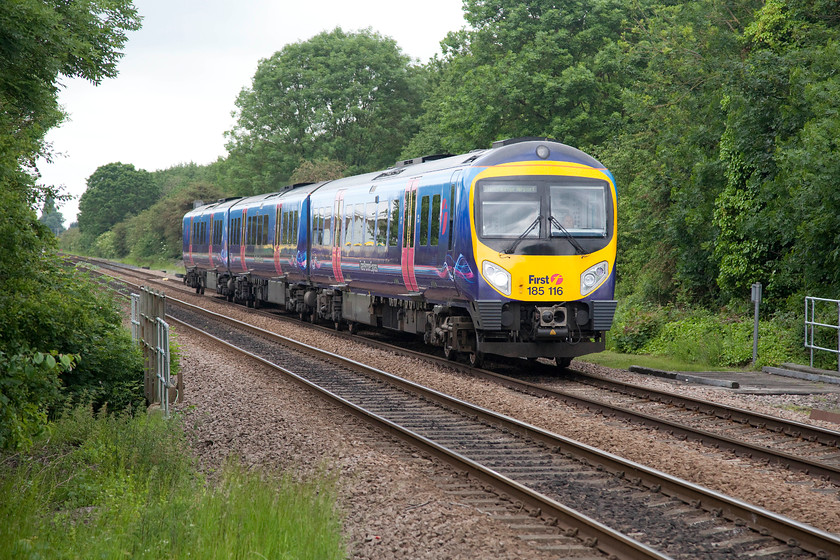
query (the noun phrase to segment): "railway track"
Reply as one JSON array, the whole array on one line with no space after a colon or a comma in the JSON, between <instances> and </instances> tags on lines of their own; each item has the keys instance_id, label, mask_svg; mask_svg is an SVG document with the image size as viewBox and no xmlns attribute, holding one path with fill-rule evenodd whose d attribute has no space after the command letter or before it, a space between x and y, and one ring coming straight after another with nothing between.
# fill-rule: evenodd
<instances>
[{"instance_id":1,"label":"railway track","mask_svg":"<svg viewBox=\"0 0 840 560\"><path fill-rule=\"evenodd\" d=\"M840 486L840 432L721 404L591 375L572 370L567 373L562 389L543 382L530 382L521 378L522 361L506 360L499 362L495 371L474 368L433 355L376 339L335 332L333 328L310 326L395 353L437 363L527 394L557 400L569 405L658 430L684 440L697 441L715 448L731 450L739 456L784 467ZM547 379L556 377L556 367L538 362L528 362L532 373ZM250 311L277 320L298 321L277 313L254 310ZM147 280L155 276L120 268L119 272ZM175 289L189 293L193 291L176 285Z\"/></svg>"},{"instance_id":2,"label":"railway track","mask_svg":"<svg viewBox=\"0 0 840 560\"><path fill-rule=\"evenodd\" d=\"M840 558L840 541L834 536L583 445L423 388L339 357L312 357L315 350L267 332L184 305L170 307L172 318L226 340L267 364L282 363L281 370L308 387L326 395L384 429L445 460L526 505L532 515L561 528L564 535L576 534L587 544L617 558L756 558Z\"/></svg>"},{"instance_id":3,"label":"railway track","mask_svg":"<svg viewBox=\"0 0 840 560\"><path fill-rule=\"evenodd\" d=\"M353 340L400 354L438 363L528 394L555 399L570 405L660 430L681 439L700 442L718 449L728 449L743 457L774 464L840 485L840 433L801 423L720 404L590 375L575 371L568 372L567 380L577 381L577 385L565 383L563 388L550 387L545 382L531 383L520 378L521 362L508 360L499 363L499 371L481 370L375 339L354 337ZM536 374L554 377L556 368L532 361L530 366ZM120 272L148 280L154 276L120 268ZM274 312L252 311L279 320L294 320ZM189 293L193 291L176 285L175 289ZM312 325L317 328L334 333L333 329Z\"/></svg>"}]
</instances>

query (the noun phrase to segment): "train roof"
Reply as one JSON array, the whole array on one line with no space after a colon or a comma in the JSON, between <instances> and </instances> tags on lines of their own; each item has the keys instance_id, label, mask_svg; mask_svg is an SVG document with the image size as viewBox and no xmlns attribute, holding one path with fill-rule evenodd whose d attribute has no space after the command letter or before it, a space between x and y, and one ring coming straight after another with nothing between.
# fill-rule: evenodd
<instances>
[{"instance_id":1,"label":"train roof","mask_svg":"<svg viewBox=\"0 0 840 560\"><path fill-rule=\"evenodd\" d=\"M417 176L449 169L453 170L465 167L484 167L520 161L533 161L539 159L551 161L576 163L599 169L604 169L603 165L594 158L582 151L549 138L537 137L527 137L494 142L493 148L475 150L465 154L454 155L446 154L427 156L398 161L394 167L379 171L335 180L324 183L318 190L331 191L361 185L373 185L393 178Z\"/></svg>"},{"instance_id":2,"label":"train roof","mask_svg":"<svg viewBox=\"0 0 840 560\"><path fill-rule=\"evenodd\" d=\"M456 155L447 154L431 155L398 161L393 167L369 173L323 182L298 184L285 187L279 191L248 197L238 197L223 199L197 208L186 215L197 215L226 208L253 207L276 199L287 200L319 191L328 192L361 185L375 185L380 182L385 183L397 178L418 176L445 170L469 167L484 167L520 161L540 160L575 163L599 169L605 168L600 162L582 151L549 138L541 137L525 137L494 142L492 148L474 150L468 153Z\"/></svg>"}]
</instances>

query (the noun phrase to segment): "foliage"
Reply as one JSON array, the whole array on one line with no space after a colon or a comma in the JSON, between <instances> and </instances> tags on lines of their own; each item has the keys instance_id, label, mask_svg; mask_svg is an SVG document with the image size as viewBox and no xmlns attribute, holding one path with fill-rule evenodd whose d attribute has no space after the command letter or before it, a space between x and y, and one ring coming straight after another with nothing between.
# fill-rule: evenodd
<instances>
[{"instance_id":1,"label":"foliage","mask_svg":"<svg viewBox=\"0 0 840 560\"><path fill-rule=\"evenodd\" d=\"M313 183L341 178L345 176L348 167L344 163L323 158L315 161L303 161L294 171L290 177L289 182L293 184L304 183Z\"/></svg>"},{"instance_id":2,"label":"foliage","mask_svg":"<svg viewBox=\"0 0 840 560\"><path fill-rule=\"evenodd\" d=\"M8 187L7 182L12 181L29 189L34 183L28 172L35 172L34 163L37 156L49 157L49 149L43 142L44 133L64 118L57 101L60 77L80 77L98 85L104 78L116 76L116 63L122 55L121 50L127 40L126 32L140 28L139 17L129 0L90 0L82 3L53 0L10 0L0 12L0 102L3 108L0 112L0 181L4 190Z\"/></svg>"},{"instance_id":3,"label":"foliage","mask_svg":"<svg viewBox=\"0 0 840 560\"><path fill-rule=\"evenodd\" d=\"M92 415L90 409L76 408L56 422L51 437L39 440L29 452L4 457L0 464L0 492L5 497L0 503L0 558L182 558L344 558L338 513L336 509L336 479L329 477L296 483L291 476L275 477L229 462L217 475L213 485L198 472L189 452L183 426L176 418L167 422L158 415Z\"/></svg>"},{"instance_id":4,"label":"foliage","mask_svg":"<svg viewBox=\"0 0 840 560\"><path fill-rule=\"evenodd\" d=\"M94 369L103 356L125 354L115 334L113 316L103 312L104 299L93 293L86 293L75 275L64 270L54 255L55 237L38 219L33 209L61 197L54 188L37 185L36 158L50 158L49 146L44 142L45 131L61 122L64 116L57 101L61 78L81 77L95 84L116 75L116 65L126 40L126 32L139 28L139 16L129 0L66 2L54 0L12 0L0 13L0 196L3 218L0 222L0 321L0 384L3 388L2 446L14 448L27 445L32 435L43 428L47 412L60 401L56 375L64 381L87 375L95 383L103 381L98 398L127 400L131 393L110 394L111 372ZM131 363L120 362L117 376L136 374ZM73 372L67 369L75 363L79 365Z\"/></svg>"},{"instance_id":5,"label":"foliage","mask_svg":"<svg viewBox=\"0 0 840 560\"><path fill-rule=\"evenodd\" d=\"M404 153L459 153L490 145L492 141L508 137L531 136L549 136L579 147L593 146L607 139L623 121L621 87L629 76L627 68L622 68L616 39L627 25L628 11L623 0L551 2L540 0L465 0L465 18L472 27L468 30L450 33L444 41L444 59L438 66L437 84L425 101L422 130Z\"/></svg>"},{"instance_id":6,"label":"foliage","mask_svg":"<svg viewBox=\"0 0 840 560\"><path fill-rule=\"evenodd\" d=\"M32 442L32 437L37 435L46 427L48 410L61 400L59 375L63 372L69 372L79 362L79 356L62 354L56 352L46 353L25 350L10 356L0 350L0 372L4 372L0 380L0 449L28 447Z\"/></svg>"},{"instance_id":7,"label":"foliage","mask_svg":"<svg viewBox=\"0 0 840 560\"><path fill-rule=\"evenodd\" d=\"M55 205L55 201L51 196L46 198L39 221L47 227L56 237L67 229L63 226L64 219L61 213L57 209Z\"/></svg>"},{"instance_id":8,"label":"foliage","mask_svg":"<svg viewBox=\"0 0 840 560\"><path fill-rule=\"evenodd\" d=\"M638 306L624 305L616 316L615 324L608 338L609 350L629 354L647 354L664 357L684 363L699 364L714 368L748 366L752 361L754 323L748 314L735 314L723 311L715 315L702 309L682 309L645 305ZM801 318L791 313L781 313L769 319L760 321L759 334L758 360L755 366L776 365L783 362L801 360Z\"/></svg>"},{"instance_id":9,"label":"foliage","mask_svg":"<svg viewBox=\"0 0 840 560\"><path fill-rule=\"evenodd\" d=\"M228 179L237 194L254 194L278 190L302 163L325 158L343 163L351 174L389 166L398 158L401 146L415 132L415 121L419 108L419 80L395 42L369 30L348 34L338 28L330 32L324 32L306 41L288 45L269 58L261 61L249 88L243 89L237 100L236 126L228 135L229 156L226 163Z\"/></svg>"},{"instance_id":10,"label":"foliage","mask_svg":"<svg viewBox=\"0 0 840 560\"><path fill-rule=\"evenodd\" d=\"M81 238L81 233L78 227L76 225L75 227L71 227L65 231L59 236L58 243L59 250L66 253L78 254L82 253L84 249Z\"/></svg>"},{"instance_id":11,"label":"foliage","mask_svg":"<svg viewBox=\"0 0 840 560\"><path fill-rule=\"evenodd\" d=\"M20 348L41 348L61 353L81 356L78 365L72 372L65 372L61 377L65 397L70 400L87 402L98 408L107 404L111 410L143 406L143 366L142 359L127 330L122 327L121 314L113 297L109 292L98 287L82 273L65 266L56 258L44 262L44 278L32 283L29 290L18 292L15 299L2 301L3 318L0 322L0 350L13 354Z\"/></svg>"},{"instance_id":12,"label":"foliage","mask_svg":"<svg viewBox=\"0 0 840 560\"><path fill-rule=\"evenodd\" d=\"M97 238L122 220L147 208L156 202L160 195L160 188L148 171L135 169L132 164L112 163L98 168L87 180L87 188L80 198L78 220L80 229L83 235L91 239Z\"/></svg>"},{"instance_id":13,"label":"foliage","mask_svg":"<svg viewBox=\"0 0 840 560\"><path fill-rule=\"evenodd\" d=\"M182 251L182 238L181 229L183 215L191 209L195 200L210 201L219 199L221 195L215 187L201 183L187 185L158 200L152 206L121 224L124 237L124 250L116 256L123 257L128 255L133 259L140 261L158 257L167 258L178 258Z\"/></svg>"}]
</instances>

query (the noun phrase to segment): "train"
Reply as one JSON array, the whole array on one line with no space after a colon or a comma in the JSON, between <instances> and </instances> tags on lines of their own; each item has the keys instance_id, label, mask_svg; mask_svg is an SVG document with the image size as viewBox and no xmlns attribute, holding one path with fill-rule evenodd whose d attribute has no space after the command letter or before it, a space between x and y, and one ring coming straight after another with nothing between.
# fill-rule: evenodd
<instances>
[{"instance_id":1,"label":"train","mask_svg":"<svg viewBox=\"0 0 840 560\"><path fill-rule=\"evenodd\" d=\"M415 334L453 360L462 355L476 368L488 357L547 358L566 369L574 357L602 351L615 314L615 267L617 236L617 192L613 174L589 154L551 139L528 137L493 142L492 147L458 155L432 155L404 160L387 169L335 180L287 186L273 193L225 199L195 207L183 216L184 283L201 295L208 289L225 298L255 308L271 304L298 315L302 320L327 323L354 332L365 325Z\"/></svg>"}]
</instances>

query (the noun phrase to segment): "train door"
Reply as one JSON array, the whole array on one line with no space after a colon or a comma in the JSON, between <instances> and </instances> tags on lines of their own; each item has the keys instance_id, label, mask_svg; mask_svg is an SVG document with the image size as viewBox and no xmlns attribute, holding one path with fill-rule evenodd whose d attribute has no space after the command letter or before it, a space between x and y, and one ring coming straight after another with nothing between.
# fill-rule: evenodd
<instances>
[{"instance_id":1,"label":"train door","mask_svg":"<svg viewBox=\"0 0 840 560\"><path fill-rule=\"evenodd\" d=\"M342 262L342 235L344 228L344 198L345 190L341 189L336 194L334 201L332 225L333 223L333 230L331 248L331 257L333 273L336 282L343 283L344 279L343 273L341 268Z\"/></svg>"},{"instance_id":2,"label":"train door","mask_svg":"<svg viewBox=\"0 0 840 560\"><path fill-rule=\"evenodd\" d=\"M248 210L247 208L243 208L242 212L239 235L239 239L240 261L242 272L247 272L247 263L246 259L247 243L247 228Z\"/></svg>"},{"instance_id":3,"label":"train door","mask_svg":"<svg viewBox=\"0 0 840 560\"><path fill-rule=\"evenodd\" d=\"M409 181L404 192L403 217L403 228L401 258L401 264L402 278L407 290L412 291L418 291L415 273L415 230L417 222L416 211L417 186L420 179L413 179Z\"/></svg>"},{"instance_id":4,"label":"train door","mask_svg":"<svg viewBox=\"0 0 840 560\"><path fill-rule=\"evenodd\" d=\"M195 264L192 253L193 253L193 247L194 227L193 225L194 221L194 217L190 215L189 220L189 226L187 226L185 234L187 242L187 256L191 266L195 266Z\"/></svg>"},{"instance_id":5,"label":"train door","mask_svg":"<svg viewBox=\"0 0 840 560\"><path fill-rule=\"evenodd\" d=\"M281 262L280 252L282 229L281 231L282 221L282 203L275 204L274 215L274 225L271 242L272 242L274 269L279 276L283 274Z\"/></svg>"},{"instance_id":6,"label":"train door","mask_svg":"<svg viewBox=\"0 0 840 560\"><path fill-rule=\"evenodd\" d=\"M461 254L456 246L456 227L458 184L461 179L462 171L457 169L452 175L448 183L444 185L440 219L441 225L440 243L445 248L444 255L445 265L449 280L454 282L457 274L456 270L459 265L459 258ZM457 281L455 284L457 289Z\"/></svg>"},{"instance_id":7,"label":"train door","mask_svg":"<svg viewBox=\"0 0 840 560\"><path fill-rule=\"evenodd\" d=\"M431 283L424 281L424 287L439 287L438 280L430 274L440 272L444 265L445 251L446 244L441 242L441 212L444 199L442 195L443 185L437 184L431 186L419 188L417 196L417 220L415 240L415 264L418 269L426 272ZM422 273L420 282L423 282Z\"/></svg>"}]
</instances>

